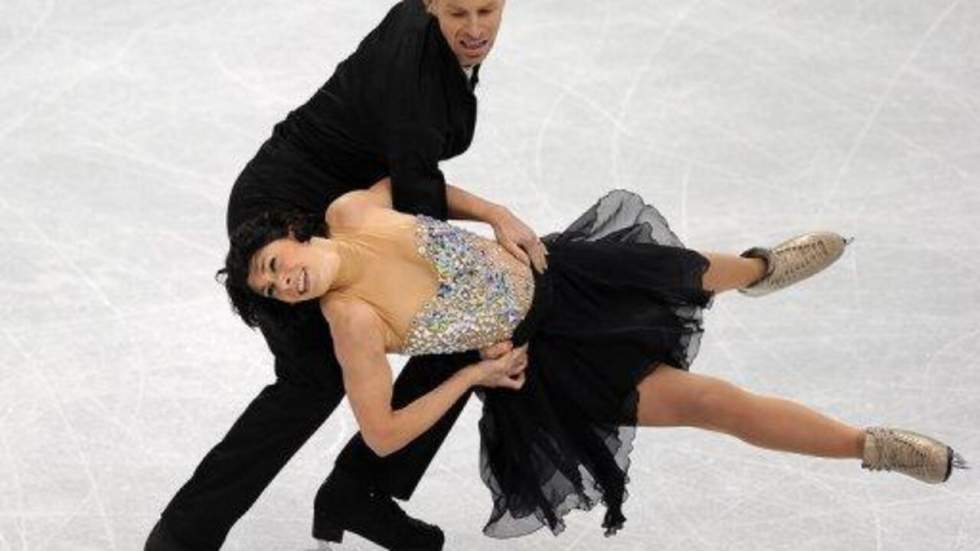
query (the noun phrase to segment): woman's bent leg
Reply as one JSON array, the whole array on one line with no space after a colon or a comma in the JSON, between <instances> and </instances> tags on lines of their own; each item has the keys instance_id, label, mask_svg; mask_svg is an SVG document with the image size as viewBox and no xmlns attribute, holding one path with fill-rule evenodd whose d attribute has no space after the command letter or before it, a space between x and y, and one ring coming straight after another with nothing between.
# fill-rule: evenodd
<instances>
[{"instance_id":1,"label":"woman's bent leg","mask_svg":"<svg viewBox=\"0 0 980 551\"><path fill-rule=\"evenodd\" d=\"M765 275L766 265L764 260L757 258L745 258L738 256L726 254L701 252L700 254L709 260L710 266L703 276L702 285L704 289L716 293L748 287L759 280Z\"/></svg>"},{"instance_id":2,"label":"woman's bent leg","mask_svg":"<svg viewBox=\"0 0 980 551\"><path fill-rule=\"evenodd\" d=\"M830 418L793 401L775 397L757 395L717 378L691 373L662 364L637 385L639 396L637 419L640 426L688 426L706 429L731 435L753 445L769 449L830 458L862 458L864 443L864 431Z\"/></svg>"}]
</instances>

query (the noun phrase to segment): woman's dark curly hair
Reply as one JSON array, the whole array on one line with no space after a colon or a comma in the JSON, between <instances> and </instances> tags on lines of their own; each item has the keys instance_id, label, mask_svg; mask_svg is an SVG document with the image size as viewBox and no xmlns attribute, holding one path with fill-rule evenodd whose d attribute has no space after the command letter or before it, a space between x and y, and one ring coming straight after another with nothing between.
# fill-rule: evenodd
<instances>
[{"instance_id":1,"label":"woman's dark curly hair","mask_svg":"<svg viewBox=\"0 0 980 551\"><path fill-rule=\"evenodd\" d=\"M230 248L225 260L225 266L216 273L216 279L223 284L230 299L232 309L249 327L254 328L260 325L287 326L297 322L309 313L302 308L260 295L252 290L247 284L250 262L254 254L271 242L292 235L300 242L305 242L316 236L326 236L328 230L323 215L314 215L297 211L268 211L240 225L230 236Z\"/></svg>"}]
</instances>

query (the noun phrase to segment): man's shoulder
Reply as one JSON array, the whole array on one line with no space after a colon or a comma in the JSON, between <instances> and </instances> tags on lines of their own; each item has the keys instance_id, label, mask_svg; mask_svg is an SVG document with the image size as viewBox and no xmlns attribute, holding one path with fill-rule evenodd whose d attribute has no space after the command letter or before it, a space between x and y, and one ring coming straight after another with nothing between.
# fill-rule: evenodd
<instances>
[{"instance_id":1,"label":"man's shoulder","mask_svg":"<svg viewBox=\"0 0 980 551\"><path fill-rule=\"evenodd\" d=\"M433 21L421 0L403 0L393 6L379 24L368 36L363 45L369 45L373 43L372 38L387 44L392 44L408 39L414 39L424 35Z\"/></svg>"},{"instance_id":2,"label":"man's shoulder","mask_svg":"<svg viewBox=\"0 0 980 551\"><path fill-rule=\"evenodd\" d=\"M401 24L406 26L425 27L430 23L431 18L422 0L403 0L391 7L384 21Z\"/></svg>"}]
</instances>

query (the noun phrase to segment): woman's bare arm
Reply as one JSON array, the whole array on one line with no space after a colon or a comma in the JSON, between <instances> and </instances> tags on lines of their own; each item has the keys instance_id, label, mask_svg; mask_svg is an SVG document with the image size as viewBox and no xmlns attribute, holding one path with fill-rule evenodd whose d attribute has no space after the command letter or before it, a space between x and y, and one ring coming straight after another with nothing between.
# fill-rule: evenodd
<instances>
[{"instance_id":1,"label":"woman's bare arm","mask_svg":"<svg viewBox=\"0 0 980 551\"><path fill-rule=\"evenodd\" d=\"M523 373L516 379L508 378L512 358L508 356L492 360L485 360L462 369L431 391L402 408L393 411L391 403L393 389L391 368L385 353L381 320L370 306L363 302L347 299L340 301L328 301L323 307L334 341L334 350L343 370L345 389L366 444L379 456L385 456L399 450L429 429L469 390L477 384L518 388L523 385Z\"/></svg>"}]
</instances>

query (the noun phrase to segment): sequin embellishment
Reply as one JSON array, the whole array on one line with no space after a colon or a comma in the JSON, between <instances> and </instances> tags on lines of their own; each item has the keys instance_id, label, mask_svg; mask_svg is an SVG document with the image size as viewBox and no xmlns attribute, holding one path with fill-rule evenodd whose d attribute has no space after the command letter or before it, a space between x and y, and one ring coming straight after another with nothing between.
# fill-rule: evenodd
<instances>
[{"instance_id":1,"label":"sequin embellishment","mask_svg":"<svg viewBox=\"0 0 980 551\"><path fill-rule=\"evenodd\" d=\"M431 261L438 274L438 288L434 296L426 301L410 322L401 352L407 355L447 353L477 349L510 338L513 331L528 311L533 296L534 282L529 269L503 260L499 255L510 255L495 243L463 229L424 215L416 215L415 235L417 250L422 257Z\"/></svg>"}]
</instances>

